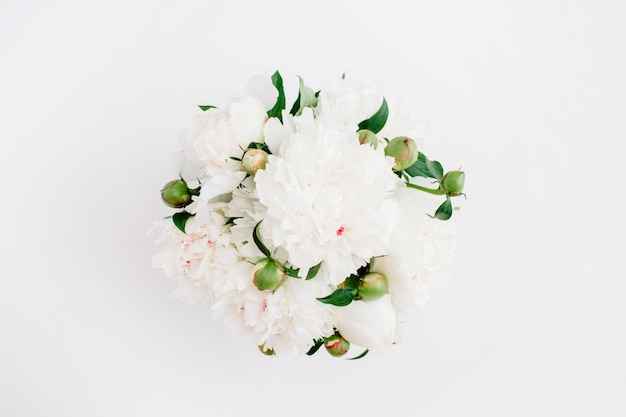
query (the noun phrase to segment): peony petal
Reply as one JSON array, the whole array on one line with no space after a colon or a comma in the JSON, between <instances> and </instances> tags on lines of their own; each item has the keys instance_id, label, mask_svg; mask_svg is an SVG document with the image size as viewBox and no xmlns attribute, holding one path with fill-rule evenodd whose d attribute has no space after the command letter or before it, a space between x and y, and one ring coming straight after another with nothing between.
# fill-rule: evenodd
<instances>
[{"instance_id":1,"label":"peony petal","mask_svg":"<svg viewBox=\"0 0 626 417\"><path fill-rule=\"evenodd\" d=\"M352 343L364 347L371 348L380 347L394 343L397 320L396 314L391 302L389 294L377 300L368 302L362 301L356 301L345 307L337 307L337 314L338 319L336 327L342 336Z\"/></svg>"},{"instance_id":2,"label":"peony petal","mask_svg":"<svg viewBox=\"0 0 626 417\"><path fill-rule=\"evenodd\" d=\"M245 90L245 92L259 99L262 103L266 111L270 109L275 105L278 95L278 91L272 83L271 77L268 74L264 73L263 74L259 74L251 78Z\"/></svg>"},{"instance_id":3,"label":"peony petal","mask_svg":"<svg viewBox=\"0 0 626 417\"><path fill-rule=\"evenodd\" d=\"M245 178L246 173L242 171L226 171L219 174L212 176L205 182L203 182L199 198L201 200L207 202L213 198L223 194L232 192L241 182ZM197 207L201 206L200 203Z\"/></svg>"},{"instance_id":4,"label":"peony petal","mask_svg":"<svg viewBox=\"0 0 626 417\"><path fill-rule=\"evenodd\" d=\"M277 155L279 152L281 144L291 135L292 131L288 127L284 125L276 118L272 118L268 120L263 129L264 139L270 150L273 154Z\"/></svg>"},{"instance_id":5,"label":"peony petal","mask_svg":"<svg viewBox=\"0 0 626 417\"><path fill-rule=\"evenodd\" d=\"M257 99L251 96L241 96L231 102L229 113L229 124L235 133L240 144L246 146L251 142L258 142L262 141L262 137L263 127L267 119L267 114L261 102Z\"/></svg>"}]
</instances>

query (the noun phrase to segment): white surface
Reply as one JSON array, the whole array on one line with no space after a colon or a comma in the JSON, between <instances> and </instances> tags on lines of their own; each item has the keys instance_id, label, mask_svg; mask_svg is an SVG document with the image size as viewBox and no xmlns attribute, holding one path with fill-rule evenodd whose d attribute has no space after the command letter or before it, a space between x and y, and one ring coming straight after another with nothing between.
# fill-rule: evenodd
<instances>
[{"instance_id":1,"label":"white surface","mask_svg":"<svg viewBox=\"0 0 626 417\"><path fill-rule=\"evenodd\" d=\"M322 1L204 2L170 2L1 2L0 7L0 196L0 263L0 414L4 416L255 416L371 415L470 416L626 416L626 319L624 271L624 151L626 103L623 7L622 2L546 1L408 2ZM159 200L159 188L177 173L170 157L178 151L177 136L196 113L195 104L218 104L257 72L279 69L292 92L299 74L313 87L326 77L346 72L367 78L384 79L427 124L432 155L451 168L462 165L467 173L467 200L456 217L459 239L451 276L445 287L436 290L428 308L405 325L406 343L355 362L332 359L322 351L312 358L265 357L210 318L207 310L167 298L174 286L151 268L149 258L155 249L146 233L152 221L169 213Z\"/></svg>"}]
</instances>

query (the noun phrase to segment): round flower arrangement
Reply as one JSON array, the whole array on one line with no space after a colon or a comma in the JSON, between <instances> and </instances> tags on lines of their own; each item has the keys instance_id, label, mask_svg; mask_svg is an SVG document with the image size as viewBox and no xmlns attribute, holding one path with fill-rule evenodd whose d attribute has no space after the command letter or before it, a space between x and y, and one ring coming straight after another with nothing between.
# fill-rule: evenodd
<instances>
[{"instance_id":1,"label":"round flower arrangement","mask_svg":"<svg viewBox=\"0 0 626 417\"><path fill-rule=\"evenodd\" d=\"M465 175L461 170L445 172L441 164L422 154L418 125L384 97L379 84L343 77L329 80L316 92L299 79L298 97L288 111L281 75L277 72L270 76L260 75L252 78L244 92L232 96L224 107L205 106L180 141L186 159L179 178L168 182L161 191L162 200L177 212L158 223L160 251L153 257L154 265L179 284L174 295L191 303L205 303L235 331L250 335L263 354L313 354L323 346L332 356L344 356L353 344L363 349L360 358L371 349L397 343L401 319L426 301L430 285L442 274L452 251L453 235L448 221L453 213L452 198L462 195Z\"/></svg>"}]
</instances>

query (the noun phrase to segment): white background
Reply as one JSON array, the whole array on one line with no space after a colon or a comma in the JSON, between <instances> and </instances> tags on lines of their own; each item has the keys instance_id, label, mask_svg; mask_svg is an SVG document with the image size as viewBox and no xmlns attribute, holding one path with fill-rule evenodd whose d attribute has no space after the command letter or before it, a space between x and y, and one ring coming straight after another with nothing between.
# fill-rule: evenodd
<instances>
[{"instance_id":1,"label":"white background","mask_svg":"<svg viewBox=\"0 0 626 417\"><path fill-rule=\"evenodd\" d=\"M622 1L314 1L200 1L192 2L52 2L4 1L0 2L0 280L0 416L262 416L367 415L428 416L626 416L626 291L624 265L626 67ZM458 228L457 250L447 283L435 291L427 309L405 323L405 343L354 362L331 358L322 351L312 357L266 357L211 318L207 308L188 306L169 297L175 286L150 266L154 236L146 236L152 221L171 213L159 200L160 186L178 174L171 158L179 151L177 137L198 111L195 104L220 104L257 72L280 70L291 95L300 74L314 88L325 78L346 72L358 77L385 80L388 89L402 96L427 127L429 154L451 169L462 165L467 174L467 200L454 218Z\"/></svg>"}]
</instances>

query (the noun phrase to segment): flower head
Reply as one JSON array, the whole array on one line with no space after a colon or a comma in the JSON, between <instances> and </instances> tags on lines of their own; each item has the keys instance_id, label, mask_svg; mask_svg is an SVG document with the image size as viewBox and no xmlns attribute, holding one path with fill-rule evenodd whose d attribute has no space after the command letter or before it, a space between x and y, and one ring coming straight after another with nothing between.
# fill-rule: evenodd
<instances>
[{"instance_id":1,"label":"flower head","mask_svg":"<svg viewBox=\"0 0 626 417\"><path fill-rule=\"evenodd\" d=\"M188 162L194 167L200 178L210 177L228 171L241 171L241 162L235 160L230 157L241 157L242 149L246 149L250 142L263 142L263 128L267 119L266 109L261 101L253 96L241 94L232 98L225 109L217 108L211 108L196 117L192 126L181 139L181 145Z\"/></svg>"},{"instance_id":2,"label":"flower head","mask_svg":"<svg viewBox=\"0 0 626 417\"><path fill-rule=\"evenodd\" d=\"M391 302L391 296L387 295L377 300L368 302L364 301L357 301L353 302L347 306L337 308L337 329L341 335L354 344L364 347L371 348L380 347L391 344L395 342L397 320L395 310Z\"/></svg>"},{"instance_id":3,"label":"flower head","mask_svg":"<svg viewBox=\"0 0 626 417\"><path fill-rule=\"evenodd\" d=\"M395 228L397 207L392 193L401 182L391 169L393 162L390 158L385 158L381 150L359 145L356 133L348 134L344 131L325 127L321 123L291 135L282 143L279 155L270 155L266 169L257 173L254 179L259 202L263 209L263 223L261 229L266 240L274 246L282 248L292 264L299 268L306 270L322 262L322 271L335 286L374 256L386 254L390 232Z\"/></svg>"}]
</instances>

